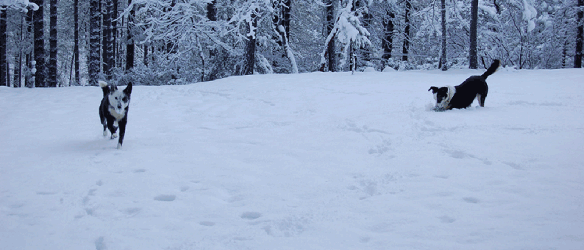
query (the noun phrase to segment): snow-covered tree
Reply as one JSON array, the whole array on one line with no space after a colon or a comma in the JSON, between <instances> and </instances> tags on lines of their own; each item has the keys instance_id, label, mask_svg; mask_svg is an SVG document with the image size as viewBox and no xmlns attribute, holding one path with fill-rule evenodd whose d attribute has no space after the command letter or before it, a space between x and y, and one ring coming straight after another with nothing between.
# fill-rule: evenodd
<instances>
[{"instance_id":1,"label":"snow-covered tree","mask_svg":"<svg viewBox=\"0 0 584 250\"><path fill-rule=\"evenodd\" d=\"M349 0L347 1L342 1L333 28L328 35L325 44L327 45L335 39L341 46L341 58L339 67L343 68L347 63L347 61L354 57L351 47L359 48L372 45L368 37L370 34L363 26L361 20L364 14L367 10L368 3L359 8L355 8L354 0ZM331 52L327 49L321 53L321 70L323 70L326 62L326 57Z\"/></svg>"},{"instance_id":2,"label":"snow-covered tree","mask_svg":"<svg viewBox=\"0 0 584 250\"><path fill-rule=\"evenodd\" d=\"M33 10L38 10L39 6L26 0L0 0L0 86L10 86L9 75L9 68L8 57L7 53L8 35L8 26L7 22L8 18L8 9L26 12L30 9Z\"/></svg>"}]
</instances>

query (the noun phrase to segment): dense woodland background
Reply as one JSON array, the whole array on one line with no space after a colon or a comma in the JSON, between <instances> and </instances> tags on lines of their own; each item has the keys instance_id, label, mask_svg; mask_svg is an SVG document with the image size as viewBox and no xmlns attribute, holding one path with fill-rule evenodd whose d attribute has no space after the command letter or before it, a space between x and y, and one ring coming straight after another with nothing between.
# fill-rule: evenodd
<instances>
[{"instance_id":1,"label":"dense woodland background","mask_svg":"<svg viewBox=\"0 0 584 250\"><path fill-rule=\"evenodd\" d=\"M0 0L0 86L25 87L49 87L79 85L96 85L99 79L111 80L120 84L131 82L144 85L181 84L218 79L233 75L311 72L316 71L383 70L389 68L400 70L416 69L481 68L489 65L493 59L500 59L504 65L524 69L582 67L582 53L584 0L310 0L36 0Z\"/></svg>"}]
</instances>

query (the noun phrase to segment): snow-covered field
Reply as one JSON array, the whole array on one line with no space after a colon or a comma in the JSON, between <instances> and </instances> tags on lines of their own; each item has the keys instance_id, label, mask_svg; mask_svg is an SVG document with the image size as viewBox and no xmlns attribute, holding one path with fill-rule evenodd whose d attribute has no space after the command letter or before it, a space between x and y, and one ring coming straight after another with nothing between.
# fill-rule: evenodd
<instances>
[{"instance_id":1,"label":"snow-covered field","mask_svg":"<svg viewBox=\"0 0 584 250\"><path fill-rule=\"evenodd\" d=\"M433 100L429 86L456 85L472 74L482 74L482 70L421 71L376 73L323 73L245 76L183 86L134 86L124 147L117 151L117 141L103 138L97 110L103 92L97 87L81 87L38 89L11 89L0 86L0 250L58 249L65 250L163 249L167 250L216 249L584 249L584 69L520 71L501 69L488 79L490 89L485 108L475 108L440 112L430 111Z\"/></svg>"}]
</instances>

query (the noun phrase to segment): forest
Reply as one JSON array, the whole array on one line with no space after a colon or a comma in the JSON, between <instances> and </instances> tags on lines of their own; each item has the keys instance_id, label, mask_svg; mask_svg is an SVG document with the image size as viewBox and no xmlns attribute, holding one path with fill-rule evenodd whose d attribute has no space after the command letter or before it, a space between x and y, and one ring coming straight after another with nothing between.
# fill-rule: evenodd
<instances>
[{"instance_id":1,"label":"forest","mask_svg":"<svg viewBox=\"0 0 584 250\"><path fill-rule=\"evenodd\" d=\"M122 85L130 81L139 85L167 85L209 81L235 75L266 74L285 74L321 71L340 72L345 71L471 68L483 68L499 58L504 66L519 69L582 68L584 0L300 0L56 0L0 0L0 86L27 87L96 86L99 79L108 80Z\"/></svg>"}]
</instances>

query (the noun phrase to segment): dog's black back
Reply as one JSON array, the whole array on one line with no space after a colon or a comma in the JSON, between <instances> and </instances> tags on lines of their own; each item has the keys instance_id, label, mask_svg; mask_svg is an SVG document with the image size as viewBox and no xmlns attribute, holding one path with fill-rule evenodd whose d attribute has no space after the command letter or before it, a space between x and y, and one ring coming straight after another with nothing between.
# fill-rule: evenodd
<instances>
[{"instance_id":1,"label":"dog's black back","mask_svg":"<svg viewBox=\"0 0 584 250\"><path fill-rule=\"evenodd\" d=\"M455 86L456 92L452 98L450 102L450 108L458 108L456 109L466 108L470 106L474 100L474 99L478 97L479 105L484 106L484 101L488 93L488 86L485 77L481 76L472 76L466 79L461 85Z\"/></svg>"}]
</instances>

